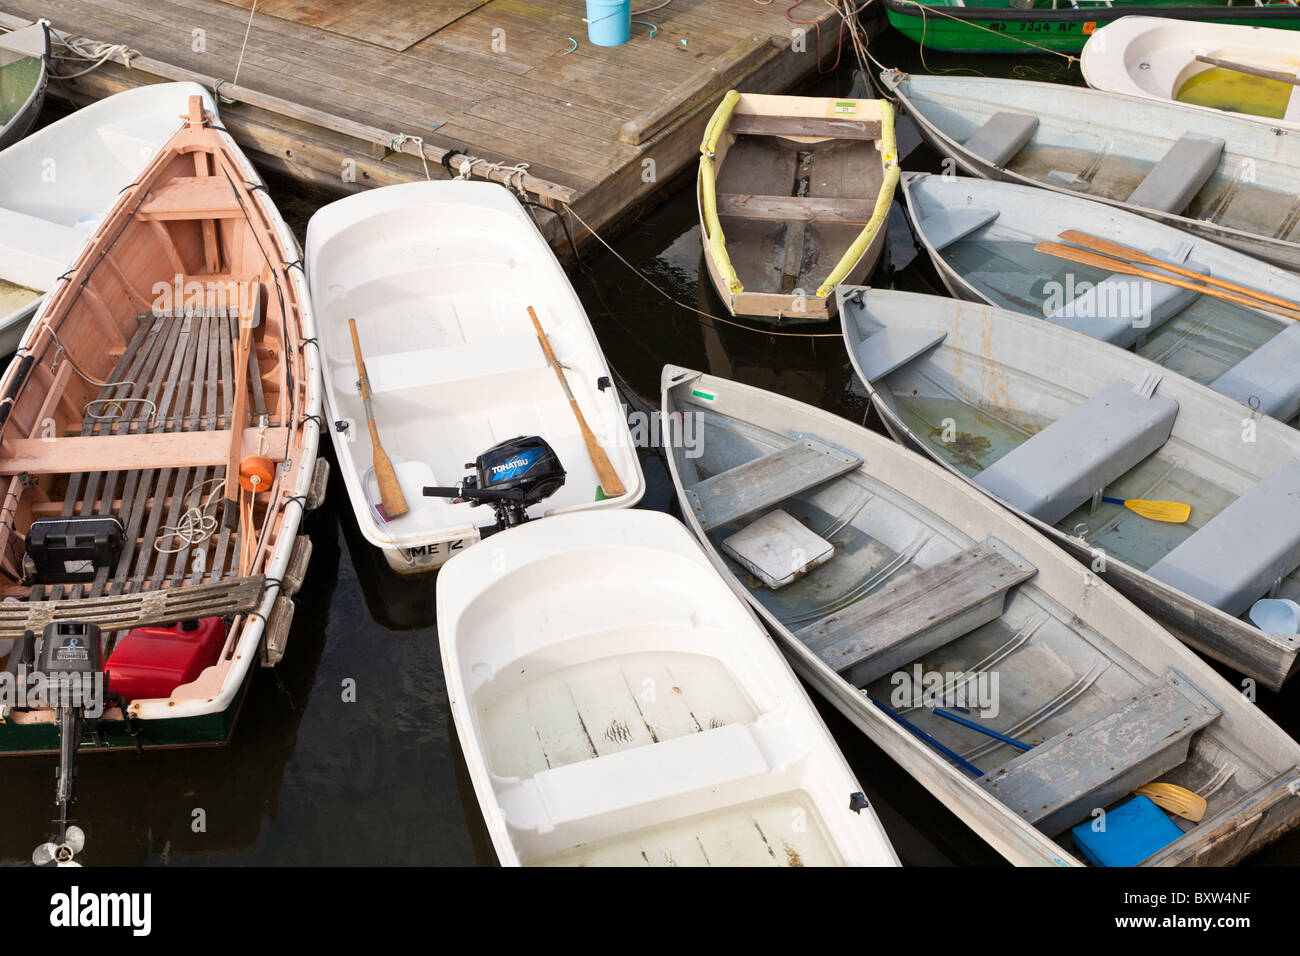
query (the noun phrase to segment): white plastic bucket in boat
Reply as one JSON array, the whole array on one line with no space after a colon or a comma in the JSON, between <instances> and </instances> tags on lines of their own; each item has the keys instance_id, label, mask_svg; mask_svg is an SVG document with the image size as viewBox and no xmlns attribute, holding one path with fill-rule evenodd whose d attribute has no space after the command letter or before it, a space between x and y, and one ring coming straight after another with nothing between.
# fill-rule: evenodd
<instances>
[{"instance_id":1,"label":"white plastic bucket in boat","mask_svg":"<svg viewBox=\"0 0 1300 956\"><path fill-rule=\"evenodd\" d=\"M1250 616L1253 623L1266 633L1280 635L1300 634L1300 604L1287 599L1261 599L1251 607Z\"/></svg>"},{"instance_id":2,"label":"white plastic bucket in boat","mask_svg":"<svg viewBox=\"0 0 1300 956\"><path fill-rule=\"evenodd\" d=\"M586 0L588 38L591 43L601 46L616 46L629 42L631 31L631 0Z\"/></svg>"}]
</instances>

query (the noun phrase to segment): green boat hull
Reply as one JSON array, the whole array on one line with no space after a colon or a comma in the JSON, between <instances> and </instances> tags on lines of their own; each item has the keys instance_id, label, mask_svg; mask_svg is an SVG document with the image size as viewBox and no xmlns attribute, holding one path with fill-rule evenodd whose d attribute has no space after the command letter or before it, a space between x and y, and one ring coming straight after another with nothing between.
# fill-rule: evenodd
<instances>
[{"instance_id":1,"label":"green boat hull","mask_svg":"<svg viewBox=\"0 0 1300 956\"><path fill-rule=\"evenodd\" d=\"M896 29L925 48L954 52L1033 53L1043 50L1077 54L1096 29L1122 16L1139 15L1274 28L1300 29L1300 7L1282 4L1259 7L1208 5L1164 5L1149 3L1103 7L1019 10L1000 6L955 6L933 2L922 5L904 0L885 0L889 21Z\"/></svg>"},{"instance_id":2,"label":"green boat hull","mask_svg":"<svg viewBox=\"0 0 1300 956\"><path fill-rule=\"evenodd\" d=\"M134 722L134 728L138 733L138 740L124 720L104 720L98 725L103 744L96 744L87 739L81 743L81 753L135 749L139 746L145 749L166 749L224 745L230 739L251 678L251 670L239 692L226 710L197 716ZM0 723L0 756L59 752L59 730L55 723L17 724L5 721Z\"/></svg>"}]
</instances>

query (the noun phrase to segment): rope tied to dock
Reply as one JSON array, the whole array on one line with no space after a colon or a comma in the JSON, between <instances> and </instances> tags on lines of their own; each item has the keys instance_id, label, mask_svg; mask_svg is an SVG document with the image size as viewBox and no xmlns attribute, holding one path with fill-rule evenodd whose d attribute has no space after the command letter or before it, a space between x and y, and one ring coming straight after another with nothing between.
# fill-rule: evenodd
<instances>
[{"instance_id":1,"label":"rope tied to dock","mask_svg":"<svg viewBox=\"0 0 1300 956\"><path fill-rule=\"evenodd\" d=\"M390 140L389 148L396 153L402 151L402 147L407 143L411 143L415 145L422 163L424 172L427 180L431 180L427 159L424 152L424 142L422 137L399 133Z\"/></svg>"},{"instance_id":2,"label":"rope tied to dock","mask_svg":"<svg viewBox=\"0 0 1300 956\"><path fill-rule=\"evenodd\" d=\"M125 67L131 68L131 60L142 54L123 43L111 44L81 36L67 35L60 37L51 32L52 37L68 52L64 54L51 53L51 59L56 60L82 62L93 61L90 66L72 74L58 74L51 72L51 76L60 80L70 80L89 74L115 57L120 56Z\"/></svg>"},{"instance_id":3,"label":"rope tied to dock","mask_svg":"<svg viewBox=\"0 0 1300 956\"><path fill-rule=\"evenodd\" d=\"M456 179L467 180L478 165L483 165L485 170L481 175L490 179L493 173L504 173L503 180L503 185L514 188L521 198L527 198L527 191L524 185L524 176L530 167L530 163L520 162L512 165L500 162L491 162L482 158L474 157L467 157L463 163L458 164L459 171Z\"/></svg>"}]
</instances>

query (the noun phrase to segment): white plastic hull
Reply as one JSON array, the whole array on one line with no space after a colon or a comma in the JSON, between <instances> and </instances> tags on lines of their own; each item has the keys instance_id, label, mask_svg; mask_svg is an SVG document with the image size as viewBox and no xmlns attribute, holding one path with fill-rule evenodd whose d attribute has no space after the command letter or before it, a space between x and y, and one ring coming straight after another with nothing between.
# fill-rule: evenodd
<instances>
[{"instance_id":1,"label":"white plastic hull","mask_svg":"<svg viewBox=\"0 0 1300 956\"><path fill-rule=\"evenodd\" d=\"M529 510L529 518L574 511L632 507L644 492L644 477L611 374L580 301L543 237L510 191L495 184L464 181L413 183L367 191L325 206L311 218L307 234L305 265L320 323L327 409L340 468L361 532L399 574L432 571L479 540L479 528L494 523L491 509L422 495L424 486L456 486L466 474L465 465L497 443L519 436L539 435L552 445L567 473L564 487ZM361 397L348 319L355 319L371 386L377 430L410 510L391 519L383 512L373 471L371 441ZM527 310L534 307L586 420L608 455L626 491L621 495L599 498L597 477L574 416L542 350Z\"/></svg>"},{"instance_id":2,"label":"white plastic hull","mask_svg":"<svg viewBox=\"0 0 1300 956\"><path fill-rule=\"evenodd\" d=\"M898 865L881 824L860 794L860 787L804 691L752 612L733 594L684 527L668 515L645 511L567 515L514 528L493 539L498 547L471 549L451 562L437 579L439 640L452 712L473 785L498 856L504 865L769 866Z\"/></svg>"}]
</instances>

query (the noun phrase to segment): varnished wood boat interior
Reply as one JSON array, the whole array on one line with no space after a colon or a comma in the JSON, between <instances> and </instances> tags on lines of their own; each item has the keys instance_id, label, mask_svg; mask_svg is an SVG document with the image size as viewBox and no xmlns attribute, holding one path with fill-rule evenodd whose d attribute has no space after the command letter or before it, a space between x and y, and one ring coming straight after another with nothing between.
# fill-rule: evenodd
<instances>
[{"instance_id":1,"label":"varnished wood boat interior","mask_svg":"<svg viewBox=\"0 0 1300 956\"><path fill-rule=\"evenodd\" d=\"M733 137L726 149L719 148L717 182L718 208L733 266L747 290L788 295L798 288L810 295L828 276L870 220L885 176L877 144L882 124L874 120L853 122L812 117L762 116L736 112L726 130Z\"/></svg>"},{"instance_id":2,"label":"varnished wood boat interior","mask_svg":"<svg viewBox=\"0 0 1300 956\"><path fill-rule=\"evenodd\" d=\"M22 603L5 603L0 618L0 658L7 641L54 618L95 621L107 634L130 626L246 611L256 606L299 469L312 464L302 452L302 425L310 382L300 350L303 306L288 270L291 258L250 169L194 96L186 123L120 199L37 320L0 384L0 479L5 486L0 528L0 592ZM27 533L39 517L116 516L124 531L124 546L115 567L95 566L93 580L73 584L41 582L25 557ZM232 467L259 472L256 494L225 480ZM225 654L232 654L237 627L232 627Z\"/></svg>"}]
</instances>

